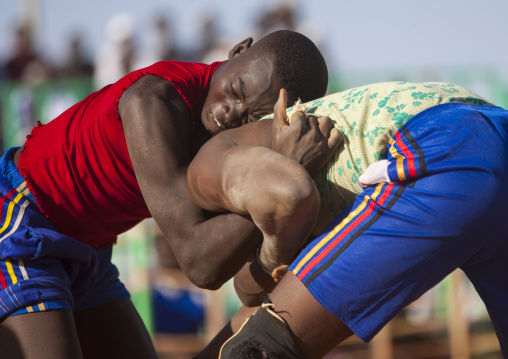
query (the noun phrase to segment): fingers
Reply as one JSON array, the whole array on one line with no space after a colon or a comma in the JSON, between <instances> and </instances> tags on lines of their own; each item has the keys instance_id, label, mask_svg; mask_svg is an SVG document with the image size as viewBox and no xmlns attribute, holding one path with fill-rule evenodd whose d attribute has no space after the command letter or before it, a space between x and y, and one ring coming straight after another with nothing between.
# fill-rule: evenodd
<instances>
[{"instance_id":1,"label":"fingers","mask_svg":"<svg viewBox=\"0 0 508 359\"><path fill-rule=\"evenodd\" d=\"M291 117L290 126L294 128L300 128L300 135L304 135L306 133L313 135L316 140L327 140L333 127L330 117L317 117L313 115L307 115L301 112L294 112ZM331 143L335 143L335 141Z\"/></svg>"},{"instance_id":2,"label":"fingers","mask_svg":"<svg viewBox=\"0 0 508 359\"><path fill-rule=\"evenodd\" d=\"M322 141L326 141L328 138L332 127L331 120L327 117L321 117L317 118L316 116L310 115L308 117L308 124L310 128L309 132L315 135L314 136L315 140Z\"/></svg>"},{"instance_id":3,"label":"fingers","mask_svg":"<svg viewBox=\"0 0 508 359\"><path fill-rule=\"evenodd\" d=\"M272 276L275 282L279 282L282 278L287 272L289 268L289 265L283 265L276 267L272 272Z\"/></svg>"},{"instance_id":4,"label":"fingers","mask_svg":"<svg viewBox=\"0 0 508 359\"><path fill-rule=\"evenodd\" d=\"M306 128L307 126L307 116L305 113L298 111L291 113L290 124L290 125L295 127L299 126L303 128Z\"/></svg>"},{"instance_id":5,"label":"fingers","mask_svg":"<svg viewBox=\"0 0 508 359\"><path fill-rule=\"evenodd\" d=\"M299 132L299 136L304 136L308 134L312 135L320 142L326 143L328 149L332 150L342 143L343 139L339 130L335 128L331 119L327 116L317 117L313 115L308 115L304 112L298 111L294 111L291 115L290 122L288 119L286 110L287 102L287 94L285 90L281 89L279 94L279 98L274 108L274 118L273 125L277 132L281 129L289 126Z\"/></svg>"},{"instance_id":6,"label":"fingers","mask_svg":"<svg viewBox=\"0 0 508 359\"><path fill-rule=\"evenodd\" d=\"M279 97L274 107L274 115L273 126L277 128L281 128L289 125L286 112L287 102L287 92L283 89L281 89L279 93Z\"/></svg>"},{"instance_id":7,"label":"fingers","mask_svg":"<svg viewBox=\"0 0 508 359\"><path fill-rule=\"evenodd\" d=\"M333 124L331 120L328 116L322 116L324 117L319 117L317 120L319 124L319 129L322 134L327 138L328 138L333 127Z\"/></svg>"},{"instance_id":8,"label":"fingers","mask_svg":"<svg viewBox=\"0 0 508 359\"><path fill-rule=\"evenodd\" d=\"M308 118L308 123L310 127L310 128L309 132L313 133L316 141L322 141L324 137L322 132L320 130L318 120L315 116L309 115Z\"/></svg>"},{"instance_id":9,"label":"fingers","mask_svg":"<svg viewBox=\"0 0 508 359\"><path fill-rule=\"evenodd\" d=\"M340 131L338 129L334 128L333 128L330 133L330 136L328 140L328 147L331 149L333 149L337 147L342 143L343 139L343 138Z\"/></svg>"},{"instance_id":10,"label":"fingers","mask_svg":"<svg viewBox=\"0 0 508 359\"><path fill-rule=\"evenodd\" d=\"M328 148L331 150L335 149L343 140L341 133L338 129L333 127L333 124L331 120L328 116L324 116L317 119L319 125L319 129L324 138L328 139L327 144Z\"/></svg>"}]
</instances>

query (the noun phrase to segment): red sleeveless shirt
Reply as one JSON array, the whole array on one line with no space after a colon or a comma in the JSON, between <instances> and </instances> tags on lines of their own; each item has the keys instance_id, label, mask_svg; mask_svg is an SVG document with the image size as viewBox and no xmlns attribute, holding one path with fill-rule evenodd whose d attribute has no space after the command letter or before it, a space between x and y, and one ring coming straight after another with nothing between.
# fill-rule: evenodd
<instances>
[{"instance_id":1,"label":"red sleeveless shirt","mask_svg":"<svg viewBox=\"0 0 508 359\"><path fill-rule=\"evenodd\" d=\"M34 126L19 157L18 167L43 214L64 234L95 247L113 245L119 233L124 232L151 215L141 194L128 153L120 116L118 112L118 102L123 92L138 79L145 75L154 75L171 81L187 105L193 122L200 121L200 115L209 87L211 77L221 63L214 63L210 65L183 62L163 61L128 74L117 82L91 94L47 124Z\"/></svg>"}]
</instances>

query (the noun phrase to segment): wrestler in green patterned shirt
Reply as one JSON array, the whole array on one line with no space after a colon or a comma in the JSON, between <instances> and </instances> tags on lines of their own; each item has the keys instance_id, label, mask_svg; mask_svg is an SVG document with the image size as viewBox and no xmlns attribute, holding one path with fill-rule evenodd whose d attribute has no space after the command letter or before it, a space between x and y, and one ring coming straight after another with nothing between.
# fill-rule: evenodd
<instances>
[{"instance_id":1,"label":"wrestler in green patterned shirt","mask_svg":"<svg viewBox=\"0 0 508 359\"><path fill-rule=\"evenodd\" d=\"M451 102L459 102L475 104L491 104L474 93L456 85L445 83L386 82L368 85L333 94L304 104L308 113L317 116L329 116L335 125L342 133L344 140L326 168L321 171L314 179L322 199L321 208L318 222L314 230L315 234L320 233L334 217L354 201L356 195L362 191L357 179L371 164L386 157L387 144L394 133L417 113L436 105ZM293 109L289 107L288 114Z\"/></svg>"}]
</instances>

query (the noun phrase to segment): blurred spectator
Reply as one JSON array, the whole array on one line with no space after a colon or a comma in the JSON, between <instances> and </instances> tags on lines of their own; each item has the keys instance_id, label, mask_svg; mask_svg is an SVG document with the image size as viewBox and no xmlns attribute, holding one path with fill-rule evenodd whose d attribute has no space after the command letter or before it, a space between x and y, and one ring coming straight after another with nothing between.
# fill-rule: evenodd
<instances>
[{"instance_id":1,"label":"blurred spectator","mask_svg":"<svg viewBox=\"0 0 508 359\"><path fill-rule=\"evenodd\" d=\"M229 52L231 43L235 41L229 42L225 38L220 36L218 32L216 19L214 15L207 14L207 15L201 17L201 33L200 35L201 43L200 47L193 56L195 61L205 63L211 63L217 61L221 61L225 59L224 56Z\"/></svg>"},{"instance_id":2,"label":"blurred spectator","mask_svg":"<svg viewBox=\"0 0 508 359\"><path fill-rule=\"evenodd\" d=\"M209 15L201 18L201 33L200 37L202 41L201 44L201 48L199 49L198 58L202 61L206 57L212 53L219 45L219 37L217 33L217 29L214 15Z\"/></svg>"},{"instance_id":3,"label":"blurred spectator","mask_svg":"<svg viewBox=\"0 0 508 359\"><path fill-rule=\"evenodd\" d=\"M182 56L179 51L176 47L173 37L173 32L171 28L171 22L163 16L157 16L154 21L154 32L152 42L153 42L152 46L154 54L155 61L165 60L182 61Z\"/></svg>"},{"instance_id":4,"label":"blurred spectator","mask_svg":"<svg viewBox=\"0 0 508 359\"><path fill-rule=\"evenodd\" d=\"M274 31L285 29L290 30L295 30L295 6L290 3L279 3L274 6L266 11L258 20L256 25L257 25L259 36L263 36Z\"/></svg>"},{"instance_id":5,"label":"blurred spectator","mask_svg":"<svg viewBox=\"0 0 508 359\"><path fill-rule=\"evenodd\" d=\"M82 38L78 35L75 35L71 37L68 45L65 63L64 63L59 72L59 75L63 77L70 77L93 76L93 63L87 57L84 51Z\"/></svg>"},{"instance_id":6,"label":"blurred spectator","mask_svg":"<svg viewBox=\"0 0 508 359\"><path fill-rule=\"evenodd\" d=\"M130 15L123 13L112 16L106 26L106 38L104 43L97 51L94 67L94 80L96 88L101 88L116 81L128 73L136 69L147 66L153 62L144 60L136 51L134 22Z\"/></svg>"},{"instance_id":7,"label":"blurred spectator","mask_svg":"<svg viewBox=\"0 0 508 359\"><path fill-rule=\"evenodd\" d=\"M49 69L47 65L40 55L35 52L32 33L30 26L26 24L22 24L15 28L13 32L11 56L7 60L4 67L4 74L7 79L14 80L23 80L29 82L39 82L45 79L49 76Z\"/></svg>"}]
</instances>

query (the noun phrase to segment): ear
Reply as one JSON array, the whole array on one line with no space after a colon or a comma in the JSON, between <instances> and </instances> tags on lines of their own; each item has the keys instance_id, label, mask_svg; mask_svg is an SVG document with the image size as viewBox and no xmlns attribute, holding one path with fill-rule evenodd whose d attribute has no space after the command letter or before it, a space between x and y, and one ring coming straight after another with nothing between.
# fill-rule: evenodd
<instances>
[{"instance_id":1,"label":"ear","mask_svg":"<svg viewBox=\"0 0 508 359\"><path fill-rule=\"evenodd\" d=\"M228 60L230 60L235 57L247 50L249 48L250 48L253 42L253 39L249 37L236 45L230 50L228 56Z\"/></svg>"}]
</instances>

